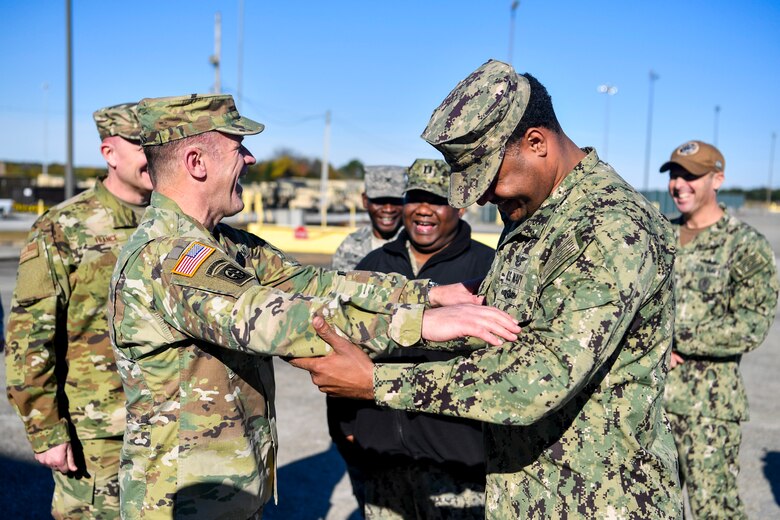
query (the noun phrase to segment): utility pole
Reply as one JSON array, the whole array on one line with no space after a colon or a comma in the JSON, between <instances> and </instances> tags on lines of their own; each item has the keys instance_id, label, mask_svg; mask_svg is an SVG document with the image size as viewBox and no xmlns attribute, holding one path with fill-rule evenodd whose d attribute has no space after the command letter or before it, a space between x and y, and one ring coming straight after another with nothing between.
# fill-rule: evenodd
<instances>
[{"instance_id":1,"label":"utility pole","mask_svg":"<svg viewBox=\"0 0 780 520\"><path fill-rule=\"evenodd\" d=\"M603 84L597 87L597 91L606 95L605 112L604 148L604 152L603 159L607 163L608 153L609 119L609 112L610 98L618 92L618 88L616 86L608 84Z\"/></svg>"},{"instance_id":2,"label":"utility pole","mask_svg":"<svg viewBox=\"0 0 780 520\"><path fill-rule=\"evenodd\" d=\"M771 136L770 155L769 168L768 183L766 199L768 210L772 203L772 194L773 172L774 159L776 139L776 132L772 132Z\"/></svg>"},{"instance_id":3,"label":"utility pole","mask_svg":"<svg viewBox=\"0 0 780 520\"><path fill-rule=\"evenodd\" d=\"M238 48L237 61L238 63L236 97L237 107L240 111L242 102L242 92L243 70L243 53L244 31L244 0L239 0L239 7Z\"/></svg>"},{"instance_id":4,"label":"utility pole","mask_svg":"<svg viewBox=\"0 0 780 520\"><path fill-rule=\"evenodd\" d=\"M714 110L714 135L713 144L716 148L718 145L719 121L719 116L721 108L720 105L715 105Z\"/></svg>"},{"instance_id":5,"label":"utility pole","mask_svg":"<svg viewBox=\"0 0 780 520\"><path fill-rule=\"evenodd\" d=\"M215 72L215 80L213 93L217 94L221 93L220 67L221 53L221 16L220 12L215 12L214 53L209 59L210 63L214 66Z\"/></svg>"},{"instance_id":6,"label":"utility pole","mask_svg":"<svg viewBox=\"0 0 780 520\"><path fill-rule=\"evenodd\" d=\"M508 61L509 65L513 67L513 55L514 39L515 21L516 11L519 5L519 0L514 0L511 5L510 10L510 27L509 38Z\"/></svg>"},{"instance_id":7,"label":"utility pole","mask_svg":"<svg viewBox=\"0 0 780 520\"><path fill-rule=\"evenodd\" d=\"M659 75L657 74L651 69L649 73L649 90L648 113L647 125L646 146L645 155L644 176L643 189L646 193L649 189L649 174L651 149L652 127L654 93L654 82L659 79Z\"/></svg>"},{"instance_id":8,"label":"utility pole","mask_svg":"<svg viewBox=\"0 0 780 520\"><path fill-rule=\"evenodd\" d=\"M330 136L331 113L328 109L325 114L325 123L324 136L323 155L321 165L320 205L321 221L321 226L325 227L327 223L328 193L328 164L329 158Z\"/></svg>"},{"instance_id":9,"label":"utility pole","mask_svg":"<svg viewBox=\"0 0 780 520\"><path fill-rule=\"evenodd\" d=\"M66 152L65 185L64 196L66 200L74 196L73 148L73 103L72 58L72 15L71 0L66 0L66 91Z\"/></svg>"},{"instance_id":10,"label":"utility pole","mask_svg":"<svg viewBox=\"0 0 780 520\"><path fill-rule=\"evenodd\" d=\"M47 81L42 84L44 103L43 147L43 155L42 174L47 176L48 172L48 95L49 85Z\"/></svg>"}]
</instances>

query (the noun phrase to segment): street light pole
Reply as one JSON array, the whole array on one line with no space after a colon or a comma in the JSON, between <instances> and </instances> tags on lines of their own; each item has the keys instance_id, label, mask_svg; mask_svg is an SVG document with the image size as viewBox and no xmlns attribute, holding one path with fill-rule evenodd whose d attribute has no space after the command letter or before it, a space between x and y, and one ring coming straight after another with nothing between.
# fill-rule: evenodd
<instances>
[{"instance_id":1,"label":"street light pole","mask_svg":"<svg viewBox=\"0 0 780 520\"><path fill-rule=\"evenodd\" d=\"M646 145L645 155L644 176L643 189L646 193L649 189L649 174L651 149L652 127L654 93L654 82L659 79L659 75L651 69L649 73L649 89L648 112L647 126Z\"/></svg>"},{"instance_id":2,"label":"street light pole","mask_svg":"<svg viewBox=\"0 0 780 520\"><path fill-rule=\"evenodd\" d=\"M513 64L513 57L514 37L515 21L516 11L519 5L519 0L514 0L511 5L510 10L510 26L509 39L508 62L511 67Z\"/></svg>"},{"instance_id":3,"label":"street light pole","mask_svg":"<svg viewBox=\"0 0 780 520\"><path fill-rule=\"evenodd\" d=\"M73 89L72 66L72 15L71 0L66 0L66 98L66 158L65 177L64 198L68 199L74 196L73 148Z\"/></svg>"},{"instance_id":4,"label":"street light pole","mask_svg":"<svg viewBox=\"0 0 780 520\"><path fill-rule=\"evenodd\" d=\"M713 144L716 148L718 144L719 121L719 116L721 108L720 105L715 105L714 110L714 135Z\"/></svg>"},{"instance_id":5,"label":"street light pole","mask_svg":"<svg viewBox=\"0 0 780 520\"><path fill-rule=\"evenodd\" d=\"M44 82L42 86L44 98L44 108L43 143L43 156L42 173L44 176L48 174L48 103L48 96L49 86L48 82Z\"/></svg>"},{"instance_id":6,"label":"street light pole","mask_svg":"<svg viewBox=\"0 0 780 520\"><path fill-rule=\"evenodd\" d=\"M606 94L605 113L604 147L604 151L603 158L604 162L607 162L608 156L608 147L609 125L609 113L610 97L614 95L618 92L618 88L616 86L608 84L602 84L596 89L600 93Z\"/></svg>"},{"instance_id":7,"label":"street light pole","mask_svg":"<svg viewBox=\"0 0 780 520\"><path fill-rule=\"evenodd\" d=\"M773 171L775 149L776 137L776 133L772 131L771 138L770 153L769 170L767 192L766 197L767 207L769 208L772 203L772 193Z\"/></svg>"}]
</instances>

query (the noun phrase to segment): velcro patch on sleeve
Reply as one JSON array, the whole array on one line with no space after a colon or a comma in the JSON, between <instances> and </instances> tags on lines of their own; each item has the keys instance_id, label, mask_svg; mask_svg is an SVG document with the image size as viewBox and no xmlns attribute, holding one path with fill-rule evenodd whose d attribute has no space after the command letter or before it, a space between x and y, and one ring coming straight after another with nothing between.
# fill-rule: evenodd
<instances>
[{"instance_id":1,"label":"velcro patch on sleeve","mask_svg":"<svg viewBox=\"0 0 780 520\"><path fill-rule=\"evenodd\" d=\"M215 248L204 244L200 242L194 241L187 247L172 270L172 273L188 277L192 277L203 263L215 250Z\"/></svg>"},{"instance_id":2,"label":"velcro patch on sleeve","mask_svg":"<svg viewBox=\"0 0 780 520\"><path fill-rule=\"evenodd\" d=\"M217 260L207 269L206 274L232 283L241 286L247 283L252 277L249 273L227 261L221 260Z\"/></svg>"},{"instance_id":3,"label":"velcro patch on sleeve","mask_svg":"<svg viewBox=\"0 0 780 520\"><path fill-rule=\"evenodd\" d=\"M37 239L29 243L21 250L20 255L20 264L24 263L29 260L30 260L39 256L39 251Z\"/></svg>"},{"instance_id":4,"label":"velcro patch on sleeve","mask_svg":"<svg viewBox=\"0 0 780 520\"><path fill-rule=\"evenodd\" d=\"M759 251L755 251L750 254L743 257L734 264L734 272L736 280L743 280L751 276L770 263L769 259L765 258Z\"/></svg>"}]
</instances>

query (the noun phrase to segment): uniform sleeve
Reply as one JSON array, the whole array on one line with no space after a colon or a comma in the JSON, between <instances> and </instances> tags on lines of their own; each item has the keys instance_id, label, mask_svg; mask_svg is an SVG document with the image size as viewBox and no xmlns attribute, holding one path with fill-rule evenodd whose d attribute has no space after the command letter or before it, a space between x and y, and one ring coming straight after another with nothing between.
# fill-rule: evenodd
<instances>
[{"instance_id":1,"label":"uniform sleeve","mask_svg":"<svg viewBox=\"0 0 780 520\"><path fill-rule=\"evenodd\" d=\"M321 273L320 280L308 282L319 287L321 295L315 295L310 292L291 292L272 285L261 284L255 274L242 268L221 251L210 247L200 265L194 271L182 264L192 243L186 242L149 244L142 252L125 280L119 280L131 296L128 305L144 305L143 298L132 298L134 281L148 277L157 282L152 284L154 292L152 303L167 324L186 336L204 340L228 348L262 354L299 357L325 355L330 347L319 338L311 325L312 317L318 313L352 340L371 352L379 352L398 346L408 346L419 341L424 304L394 304L402 288L380 288L375 285L359 283L336 274ZM129 331L136 323L122 323ZM335 276L336 280L328 285L327 276ZM141 270L154 265L148 274Z\"/></svg>"},{"instance_id":2,"label":"uniform sleeve","mask_svg":"<svg viewBox=\"0 0 780 520\"><path fill-rule=\"evenodd\" d=\"M689 328L676 331L676 335L679 340L675 342L675 349L685 355L697 355L717 358L737 355L749 352L758 347L764 340L774 320L778 296L778 280L774 255L767 241L762 237L753 236L742 242L743 246L736 253L729 275L727 290L727 307L723 313L712 312L704 314L693 330Z\"/></svg>"},{"instance_id":3,"label":"uniform sleeve","mask_svg":"<svg viewBox=\"0 0 780 520\"><path fill-rule=\"evenodd\" d=\"M469 357L459 357L450 361L418 364L377 364L374 373L374 396L376 402L393 408L450 415L501 424L528 425L562 407L599 373L620 343L649 287L655 282L656 267L641 239L635 237L639 243L616 254L618 247L604 248L595 241L586 245L582 253L541 290L532 321L524 327L517 341L497 348L489 347L473 352ZM527 312L518 301L517 315Z\"/></svg>"},{"instance_id":4,"label":"uniform sleeve","mask_svg":"<svg viewBox=\"0 0 780 520\"><path fill-rule=\"evenodd\" d=\"M17 283L10 309L6 341L6 367L8 399L23 422L27 436L35 452L39 453L70 440L68 430L68 419L59 413L57 370L57 356L65 353L56 348L57 343L66 340L67 332L63 329L64 319L57 320L65 312L69 290L67 268L63 258L67 258L67 252L59 251L56 246L66 247L65 242L56 238L53 223L46 220L37 222L20 254L20 262L17 274Z\"/></svg>"}]
</instances>

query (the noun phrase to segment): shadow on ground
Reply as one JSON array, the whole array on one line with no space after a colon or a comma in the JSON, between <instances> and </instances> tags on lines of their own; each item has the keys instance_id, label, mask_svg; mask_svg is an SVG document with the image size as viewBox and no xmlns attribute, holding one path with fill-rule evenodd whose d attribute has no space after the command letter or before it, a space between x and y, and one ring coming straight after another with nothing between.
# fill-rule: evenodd
<instances>
[{"instance_id":1,"label":"shadow on ground","mask_svg":"<svg viewBox=\"0 0 780 520\"><path fill-rule=\"evenodd\" d=\"M776 451L766 451L762 459L763 465L763 470L765 477L769 483L776 503L780 505L780 452Z\"/></svg>"},{"instance_id":2,"label":"shadow on ground","mask_svg":"<svg viewBox=\"0 0 780 520\"><path fill-rule=\"evenodd\" d=\"M0 485L0 515L4 518L13 518L34 520L43 519L51 519L50 509L54 485L50 470L35 463L20 461L0 456L0 475L2 475L2 485Z\"/></svg>"},{"instance_id":3,"label":"shadow on ground","mask_svg":"<svg viewBox=\"0 0 780 520\"><path fill-rule=\"evenodd\" d=\"M345 473L345 464L332 443L328 450L288 464L278 469L278 483L279 505L274 505L273 500L264 508L263 520L308 520L325 519L331 506L330 500L334 489ZM356 511L350 515L349 520L356 520L360 517Z\"/></svg>"}]
</instances>

